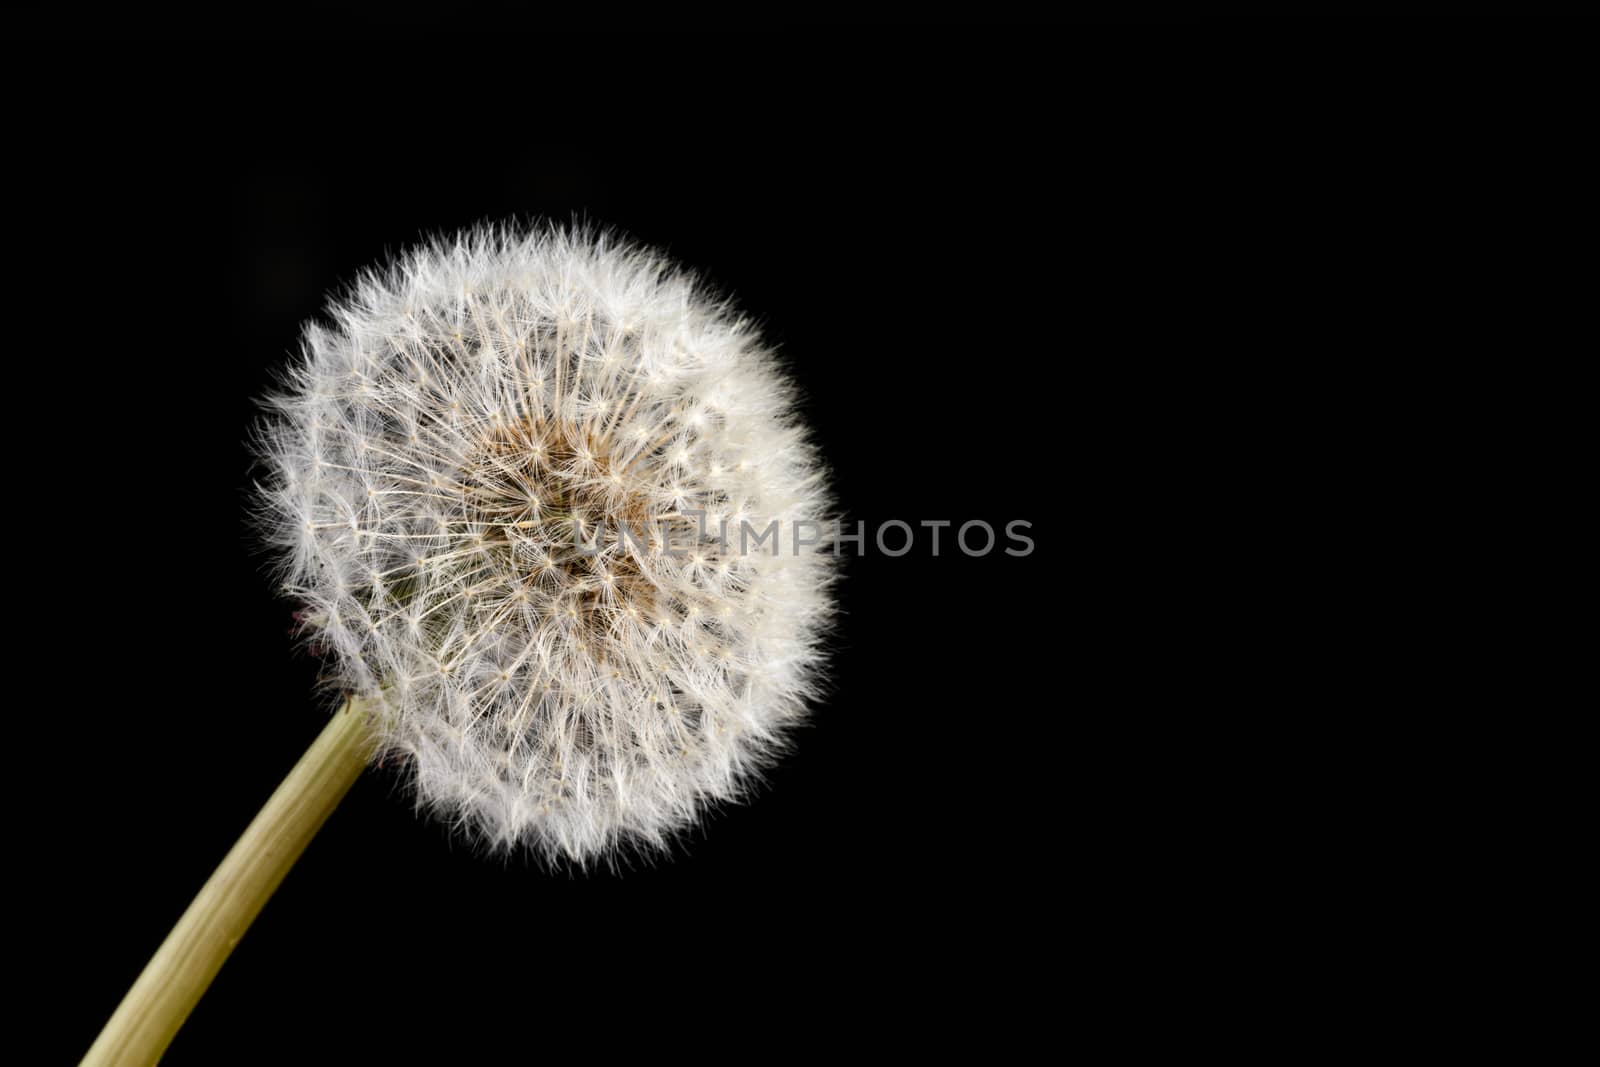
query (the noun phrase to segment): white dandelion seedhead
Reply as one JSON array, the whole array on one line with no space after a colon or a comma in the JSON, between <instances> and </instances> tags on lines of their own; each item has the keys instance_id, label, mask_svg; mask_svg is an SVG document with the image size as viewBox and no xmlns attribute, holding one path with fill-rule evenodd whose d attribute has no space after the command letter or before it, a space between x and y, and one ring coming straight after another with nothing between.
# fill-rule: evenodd
<instances>
[{"instance_id":1,"label":"white dandelion seedhead","mask_svg":"<svg viewBox=\"0 0 1600 1067\"><path fill-rule=\"evenodd\" d=\"M792 390L748 326L656 256L586 231L479 230L420 248L360 282L331 309L332 325L308 327L303 350L259 435L270 473L263 490L270 540L282 549L284 587L307 605L308 629L330 649L335 682L380 707L379 751L408 758L419 800L498 846L530 845L547 857L587 862L624 841L658 845L712 802L731 798L777 750L814 690L834 557L788 532L829 526L828 499L815 453L792 416ZM781 542L743 546L737 530L767 531L776 519Z\"/></svg>"}]
</instances>

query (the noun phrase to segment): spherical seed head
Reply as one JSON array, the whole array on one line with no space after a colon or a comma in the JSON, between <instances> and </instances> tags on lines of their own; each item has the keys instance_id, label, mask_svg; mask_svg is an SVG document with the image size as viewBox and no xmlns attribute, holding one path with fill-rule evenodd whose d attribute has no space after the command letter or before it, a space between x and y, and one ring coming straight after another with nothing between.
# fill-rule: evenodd
<instances>
[{"instance_id":1,"label":"spherical seed head","mask_svg":"<svg viewBox=\"0 0 1600 1067\"><path fill-rule=\"evenodd\" d=\"M305 604L309 632L331 651L333 682L380 705L381 753L407 757L419 800L496 847L530 846L547 858L587 863L621 844L659 845L711 803L733 798L778 750L815 690L835 556L810 542L834 528L817 456L792 415L793 392L749 326L658 257L591 232L479 230L421 248L362 280L331 308L332 326L312 326L258 437L269 474L261 489L268 536L281 549L284 587Z\"/></svg>"}]
</instances>

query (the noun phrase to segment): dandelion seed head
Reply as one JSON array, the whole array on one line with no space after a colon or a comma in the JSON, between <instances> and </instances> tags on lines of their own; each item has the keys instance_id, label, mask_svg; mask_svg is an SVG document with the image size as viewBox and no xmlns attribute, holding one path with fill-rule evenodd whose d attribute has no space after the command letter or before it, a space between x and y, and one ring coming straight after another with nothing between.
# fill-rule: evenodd
<instances>
[{"instance_id":1,"label":"dandelion seed head","mask_svg":"<svg viewBox=\"0 0 1600 1067\"><path fill-rule=\"evenodd\" d=\"M309 634L330 651L331 682L378 705L381 754L405 757L419 801L495 848L529 847L548 859L590 863L622 845L657 846L716 802L735 799L777 753L817 690L834 557L784 535L797 521L832 525L817 454L793 416L793 390L747 324L658 256L590 231L481 229L429 244L366 276L330 308L331 325L311 326L258 435L266 469L261 509L286 591L305 602ZM781 550L740 555L739 537L718 530L730 513L761 531L778 522Z\"/></svg>"}]
</instances>

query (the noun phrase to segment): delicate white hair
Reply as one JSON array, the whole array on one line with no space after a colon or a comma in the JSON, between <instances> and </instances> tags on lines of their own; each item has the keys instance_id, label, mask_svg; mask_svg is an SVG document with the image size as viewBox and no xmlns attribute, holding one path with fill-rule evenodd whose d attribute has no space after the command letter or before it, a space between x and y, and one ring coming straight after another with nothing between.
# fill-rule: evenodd
<instances>
[{"instance_id":1,"label":"delicate white hair","mask_svg":"<svg viewBox=\"0 0 1600 1067\"><path fill-rule=\"evenodd\" d=\"M530 846L546 859L589 863L621 844L659 846L713 802L735 798L780 747L816 691L835 572L829 495L817 454L793 416L794 391L749 324L657 255L587 229L485 227L424 245L360 280L330 307L331 323L312 324L257 436L268 472L260 488L265 531L281 554L282 586L305 604L307 633L329 649L333 684L371 699L379 709L380 752L408 759L418 800L495 847Z\"/></svg>"}]
</instances>

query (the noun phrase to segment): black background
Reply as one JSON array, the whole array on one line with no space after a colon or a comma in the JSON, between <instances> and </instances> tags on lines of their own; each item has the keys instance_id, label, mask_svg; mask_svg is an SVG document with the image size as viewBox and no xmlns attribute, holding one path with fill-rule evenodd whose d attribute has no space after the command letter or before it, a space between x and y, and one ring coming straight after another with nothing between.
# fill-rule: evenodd
<instances>
[{"instance_id":1,"label":"black background","mask_svg":"<svg viewBox=\"0 0 1600 1067\"><path fill-rule=\"evenodd\" d=\"M601 223L671 254L756 317L795 378L848 519L1031 521L1032 556L933 554L926 530L902 559L868 548L847 561L829 692L789 757L748 804L718 812L655 862L583 875L477 855L413 812L393 771L368 771L264 911L173 1045L167 1062L411 1061L446 1043L453 1063L605 1054L639 1044L683 1055L739 1052L733 1033L753 1028L769 1053L812 1039L853 1053L947 1038L1001 1053L1036 1030L1132 1012L1126 991L1227 960L1215 909L1269 898L1295 875L1236 876L1308 824L1262 802L1262 783L1309 767L1305 746L1279 732L1266 767L1256 713L1272 705L1244 642L1211 644L1220 629L1274 624L1271 593L1242 606L1227 552L1267 551L1302 515L1270 509L1266 524L1224 523L1230 501L1274 499L1325 456L1270 457L1282 427L1324 412L1318 392L1396 352L1395 315L1450 304L1415 278L1474 245L1453 180L1481 154L1471 129L1492 128L1498 151L1526 132L1500 90L1533 69L1537 30L1407 24L1389 35L1346 24L1222 25L965 36L776 36L746 41L588 37L528 68L430 44L73 52L40 64L14 143L19 282L11 287L14 447L43 448L14 499L25 601L42 621L13 639L16 670L39 683L16 707L20 852L40 943L28 985L51 1021L49 1063L84 1049L192 894L323 722L313 660L293 647L289 604L273 596L246 520L255 401L332 291L419 236L511 218Z\"/></svg>"}]
</instances>

